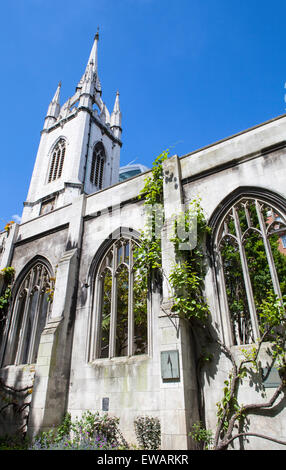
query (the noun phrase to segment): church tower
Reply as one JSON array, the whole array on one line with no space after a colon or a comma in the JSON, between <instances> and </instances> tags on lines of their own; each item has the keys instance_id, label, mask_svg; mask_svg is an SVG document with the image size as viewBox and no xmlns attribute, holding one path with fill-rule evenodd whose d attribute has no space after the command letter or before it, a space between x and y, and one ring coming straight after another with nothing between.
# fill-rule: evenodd
<instances>
[{"instance_id":1,"label":"church tower","mask_svg":"<svg viewBox=\"0 0 286 470\"><path fill-rule=\"evenodd\" d=\"M98 46L99 36L97 32L84 73L76 87L75 94L62 105L60 103L60 96L61 84L60 82L50 104L45 119L29 189L22 216L22 223L68 204L82 193L90 194L105 188L119 181L119 171L121 140L121 114L119 102L119 92L116 96L113 111L111 115L102 99L102 89L98 74Z\"/></svg>"}]
</instances>

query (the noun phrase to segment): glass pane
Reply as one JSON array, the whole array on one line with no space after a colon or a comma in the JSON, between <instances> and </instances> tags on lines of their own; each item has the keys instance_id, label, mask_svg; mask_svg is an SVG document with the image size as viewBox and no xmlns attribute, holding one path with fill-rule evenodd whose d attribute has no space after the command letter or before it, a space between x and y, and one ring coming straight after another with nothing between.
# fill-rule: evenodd
<instances>
[{"instance_id":1,"label":"glass pane","mask_svg":"<svg viewBox=\"0 0 286 470\"><path fill-rule=\"evenodd\" d=\"M102 281L103 290L101 318L101 326L100 330L101 332L100 345L100 349L99 358L109 358L109 344L110 326L111 304L112 275L109 270L106 272Z\"/></svg>"},{"instance_id":2,"label":"glass pane","mask_svg":"<svg viewBox=\"0 0 286 470\"><path fill-rule=\"evenodd\" d=\"M133 292L133 304L134 326L134 354L147 354L147 289L142 283L138 273L134 273Z\"/></svg>"},{"instance_id":3,"label":"glass pane","mask_svg":"<svg viewBox=\"0 0 286 470\"><path fill-rule=\"evenodd\" d=\"M242 269L238 246L236 244L232 244L230 239L226 239L221 247L221 252L226 290L228 304L232 329L233 336L235 344L246 344L253 341L250 317Z\"/></svg>"},{"instance_id":4,"label":"glass pane","mask_svg":"<svg viewBox=\"0 0 286 470\"><path fill-rule=\"evenodd\" d=\"M122 267L119 272L117 276L117 311L116 334L116 357L128 355L128 298L129 276L128 271L126 267Z\"/></svg>"}]
</instances>

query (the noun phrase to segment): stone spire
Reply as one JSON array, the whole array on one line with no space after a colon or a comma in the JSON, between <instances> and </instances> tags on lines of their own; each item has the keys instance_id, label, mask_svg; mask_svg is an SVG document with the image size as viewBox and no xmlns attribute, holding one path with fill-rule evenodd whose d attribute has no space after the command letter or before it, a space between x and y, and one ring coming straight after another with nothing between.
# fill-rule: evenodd
<instances>
[{"instance_id":1,"label":"stone spire","mask_svg":"<svg viewBox=\"0 0 286 470\"><path fill-rule=\"evenodd\" d=\"M53 98L50 104L49 105L44 125L44 129L46 129L52 125L57 119L59 115L60 111L60 96L61 82L59 82L57 89Z\"/></svg>"},{"instance_id":2,"label":"stone spire","mask_svg":"<svg viewBox=\"0 0 286 470\"><path fill-rule=\"evenodd\" d=\"M98 75L98 47L99 35L98 30L95 36L93 44L87 64L85 71L80 81L77 86L76 90L80 91L80 94L85 96L81 104L90 108L93 102L98 103L100 110L102 105L100 97L102 93L101 84ZM87 95L89 95L90 99L87 99Z\"/></svg>"},{"instance_id":3,"label":"stone spire","mask_svg":"<svg viewBox=\"0 0 286 470\"><path fill-rule=\"evenodd\" d=\"M98 47L99 35L98 30L96 34L95 34L93 46L91 50L91 51L87 65L87 66L92 63L93 65L93 70L97 75L98 69Z\"/></svg>"},{"instance_id":4,"label":"stone spire","mask_svg":"<svg viewBox=\"0 0 286 470\"><path fill-rule=\"evenodd\" d=\"M117 90L113 111L111 115L111 117L110 126L112 130L114 135L119 138L121 137L122 128L121 127L122 115L120 109L119 97L119 93Z\"/></svg>"}]
</instances>

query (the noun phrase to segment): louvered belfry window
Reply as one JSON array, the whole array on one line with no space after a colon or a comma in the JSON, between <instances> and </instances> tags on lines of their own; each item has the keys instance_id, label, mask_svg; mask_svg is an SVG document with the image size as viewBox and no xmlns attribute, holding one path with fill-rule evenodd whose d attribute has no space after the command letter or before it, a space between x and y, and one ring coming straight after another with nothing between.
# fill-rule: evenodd
<instances>
[{"instance_id":1,"label":"louvered belfry window","mask_svg":"<svg viewBox=\"0 0 286 470\"><path fill-rule=\"evenodd\" d=\"M48 182L54 181L55 180L61 177L64 161L66 146L65 140L64 139L60 139L54 148L52 153L50 166L48 178Z\"/></svg>"},{"instance_id":2,"label":"louvered belfry window","mask_svg":"<svg viewBox=\"0 0 286 470\"><path fill-rule=\"evenodd\" d=\"M95 185L98 189L102 189L103 183L103 176L105 157L105 153L103 145L99 143L95 146L93 154L91 167L90 178L91 183Z\"/></svg>"}]
</instances>

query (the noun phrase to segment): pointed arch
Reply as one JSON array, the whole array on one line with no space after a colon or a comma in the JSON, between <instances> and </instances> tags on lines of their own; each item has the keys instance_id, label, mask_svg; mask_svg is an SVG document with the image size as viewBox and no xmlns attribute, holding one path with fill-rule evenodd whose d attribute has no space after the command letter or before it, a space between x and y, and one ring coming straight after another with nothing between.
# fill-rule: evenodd
<instances>
[{"instance_id":1,"label":"pointed arch","mask_svg":"<svg viewBox=\"0 0 286 470\"><path fill-rule=\"evenodd\" d=\"M95 185L98 189L102 189L103 185L104 168L106 159L106 153L103 145L102 142L97 142L94 147L92 156L90 176L90 182Z\"/></svg>"},{"instance_id":2,"label":"pointed arch","mask_svg":"<svg viewBox=\"0 0 286 470\"><path fill-rule=\"evenodd\" d=\"M51 301L49 293L53 288L53 271L51 266L47 259L41 256L36 256L26 265L17 277L12 292L12 302L8 317L1 350L2 361L4 365L17 364L27 364L36 362L40 338L48 317L51 306Z\"/></svg>"},{"instance_id":3,"label":"pointed arch","mask_svg":"<svg viewBox=\"0 0 286 470\"><path fill-rule=\"evenodd\" d=\"M88 277L91 288L91 304L90 333L88 360L147 354L148 350L148 306L147 301L148 293L141 287L136 265L136 247L139 243L139 233L130 229L120 227L103 242L93 260Z\"/></svg>"},{"instance_id":4,"label":"pointed arch","mask_svg":"<svg viewBox=\"0 0 286 470\"><path fill-rule=\"evenodd\" d=\"M286 252L281 249L281 237L286 234L286 202L284 198L273 192L263 188L247 187L240 187L227 196L219 205L211 216L209 223L212 229L212 234L209 240L209 246L217 289L221 322L226 341L230 345L254 343L260 336L261 317L259 313L262 303L270 294L281 299L286 292Z\"/></svg>"}]
</instances>

